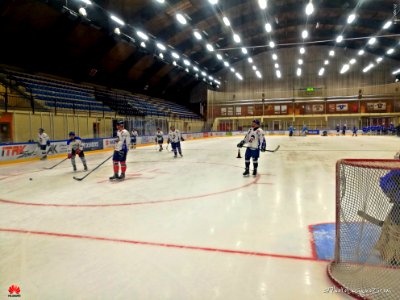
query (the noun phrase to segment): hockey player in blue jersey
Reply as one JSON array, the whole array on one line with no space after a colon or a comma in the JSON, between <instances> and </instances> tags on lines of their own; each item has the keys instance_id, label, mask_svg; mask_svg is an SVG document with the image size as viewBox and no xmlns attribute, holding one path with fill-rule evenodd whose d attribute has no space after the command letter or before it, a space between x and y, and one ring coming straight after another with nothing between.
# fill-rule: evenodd
<instances>
[{"instance_id":1,"label":"hockey player in blue jersey","mask_svg":"<svg viewBox=\"0 0 400 300\"><path fill-rule=\"evenodd\" d=\"M75 158L77 154L80 158L84 167L84 171L87 171L88 169L83 149L83 145L82 141L80 137L75 135L75 132L70 131L69 135L69 139L67 142L68 159L71 159L71 163L73 167L73 171L77 171L77 169L75 159Z\"/></svg>"},{"instance_id":2,"label":"hockey player in blue jersey","mask_svg":"<svg viewBox=\"0 0 400 300\"><path fill-rule=\"evenodd\" d=\"M357 136L358 129L355 125L353 128L352 134L353 132L352 136Z\"/></svg>"},{"instance_id":3,"label":"hockey player in blue jersey","mask_svg":"<svg viewBox=\"0 0 400 300\"><path fill-rule=\"evenodd\" d=\"M304 124L302 130L302 134L303 136L307 136L308 130L307 125Z\"/></svg>"},{"instance_id":4,"label":"hockey player in blue jersey","mask_svg":"<svg viewBox=\"0 0 400 300\"><path fill-rule=\"evenodd\" d=\"M294 127L291 125L289 128L289 137L293 136L294 131Z\"/></svg>"},{"instance_id":5,"label":"hockey player in blue jersey","mask_svg":"<svg viewBox=\"0 0 400 300\"><path fill-rule=\"evenodd\" d=\"M242 174L245 176L249 176L249 172L250 160L252 157L253 161L253 175L255 176L257 175L258 161L260 150L265 153L266 149L266 144L264 135L264 131L260 127L260 120L253 120L252 124L252 128L249 129L246 135L242 141L237 145L239 148L243 147L247 143L248 145L245 154L245 172Z\"/></svg>"}]
</instances>

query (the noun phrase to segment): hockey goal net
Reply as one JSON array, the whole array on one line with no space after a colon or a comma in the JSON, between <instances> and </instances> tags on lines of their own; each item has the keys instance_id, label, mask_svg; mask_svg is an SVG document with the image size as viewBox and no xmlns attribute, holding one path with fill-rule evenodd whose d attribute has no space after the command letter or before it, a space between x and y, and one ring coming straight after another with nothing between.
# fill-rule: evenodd
<instances>
[{"instance_id":1,"label":"hockey goal net","mask_svg":"<svg viewBox=\"0 0 400 300\"><path fill-rule=\"evenodd\" d=\"M328 265L328 275L341 290L362 299L400 299L400 160L367 160L345 159L337 162L336 171L336 238L334 260Z\"/></svg>"}]
</instances>

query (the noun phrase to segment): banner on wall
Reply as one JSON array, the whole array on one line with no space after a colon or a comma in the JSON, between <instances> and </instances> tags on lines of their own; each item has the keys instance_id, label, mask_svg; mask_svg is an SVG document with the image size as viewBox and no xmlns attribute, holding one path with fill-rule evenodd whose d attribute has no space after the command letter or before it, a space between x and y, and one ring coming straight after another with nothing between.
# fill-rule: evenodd
<instances>
[{"instance_id":1,"label":"banner on wall","mask_svg":"<svg viewBox=\"0 0 400 300\"><path fill-rule=\"evenodd\" d=\"M335 112L335 104L329 104L328 107L329 112Z\"/></svg>"},{"instance_id":2,"label":"banner on wall","mask_svg":"<svg viewBox=\"0 0 400 300\"><path fill-rule=\"evenodd\" d=\"M314 104L312 107L313 112L323 112L324 110L324 105L322 104Z\"/></svg>"},{"instance_id":3,"label":"banner on wall","mask_svg":"<svg viewBox=\"0 0 400 300\"><path fill-rule=\"evenodd\" d=\"M348 111L348 104L336 104L336 111Z\"/></svg>"},{"instance_id":4,"label":"banner on wall","mask_svg":"<svg viewBox=\"0 0 400 300\"><path fill-rule=\"evenodd\" d=\"M287 112L287 105L281 105L281 112L282 114L286 114Z\"/></svg>"},{"instance_id":5,"label":"banner on wall","mask_svg":"<svg viewBox=\"0 0 400 300\"><path fill-rule=\"evenodd\" d=\"M0 146L0 161L12 160L16 160L25 158L29 158L40 157L41 151L36 143L26 143L24 144L13 144ZM51 142L50 146L47 146L46 151L47 155L51 155L63 153L67 153L67 141L59 141L57 142Z\"/></svg>"},{"instance_id":6,"label":"banner on wall","mask_svg":"<svg viewBox=\"0 0 400 300\"><path fill-rule=\"evenodd\" d=\"M221 114L222 116L226 116L227 112L227 109L225 107L221 107Z\"/></svg>"},{"instance_id":7,"label":"banner on wall","mask_svg":"<svg viewBox=\"0 0 400 300\"><path fill-rule=\"evenodd\" d=\"M103 141L100 139L83 139L82 142L83 140L84 151L88 151L99 150L103 149Z\"/></svg>"},{"instance_id":8,"label":"banner on wall","mask_svg":"<svg viewBox=\"0 0 400 300\"><path fill-rule=\"evenodd\" d=\"M379 111L386 110L386 103L367 103L367 108L370 112L372 110L376 111Z\"/></svg>"}]
</instances>

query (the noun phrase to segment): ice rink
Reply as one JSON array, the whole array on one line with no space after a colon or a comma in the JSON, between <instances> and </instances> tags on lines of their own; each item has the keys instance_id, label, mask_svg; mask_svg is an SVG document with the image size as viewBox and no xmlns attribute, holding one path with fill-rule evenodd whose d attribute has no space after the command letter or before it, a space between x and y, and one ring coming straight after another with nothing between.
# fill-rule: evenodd
<instances>
[{"instance_id":1,"label":"ice rink","mask_svg":"<svg viewBox=\"0 0 400 300\"><path fill-rule=\"evenodd\" d=\"M350 299L342 293L325 292L334 285L326 275L327 261L316 257L309 225L335 222L335 162L342 158L392 158L400 148L397 137L381 136L311 136L305 137L267 136L267 149L281 145L277 153L261 153L258 176L243 177L244 158L238 160L236 146L241 137L203 139L182 142L183 158L174 159L172 152L158 152L155 145L129 151L127 162L127 179L121 182L112 182L107 179L113 174L111 159L81 182L71 178L85 176L81 162L77 159L78 172L74 173L69 160L50 170L44 169L58 163L62 158L0 166L0 299L7 299L9 285L16 284L21 288L21 299L202 299ZM90 170L111 155L112 151L86 155Z\"/></svg>"}]
</instances>

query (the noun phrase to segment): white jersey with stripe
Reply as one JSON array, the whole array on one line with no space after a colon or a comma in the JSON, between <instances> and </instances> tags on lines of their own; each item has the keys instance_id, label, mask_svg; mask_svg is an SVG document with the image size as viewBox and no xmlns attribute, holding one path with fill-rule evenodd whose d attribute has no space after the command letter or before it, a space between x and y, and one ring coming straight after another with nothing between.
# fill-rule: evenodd
<instances>
[{"instance_id":1,"label":"white jersey with stripe","mask_svg":"<svg viewBox=\"0 0 400 300\"><path fill-rule=\"evenodd\" d=\"M75 150L79 150L78 149L82 151L84 147L81 139L79 136L75 136L74 139L69 139L67 142L68 150L67 148L68 153L72 153L72 150L77 151Z\"/></svg>"},{"instance_id":2,"label":"white jersey with stripe","mask_svg":"<svg viewBox=\"0 0 400 300\"><path fill-rule=\"evenodd\" d=\"M244 139L244 140L248 145L249 148L254 149L260 149L261 147L265 147L266 141L265 143L264 131L260 128L255 128L257 129L251 128L250 128Z\"/></svg>"},{"instance_id":3,"label":"white jersey with stripe","mask_svg":"<svg viewBox=\"0 0 400 300\"><path fill-rule=\"evenodd\" d=\"M38 137L38 141L40 145L47 145L47 141L49 140L49 136L45 133L44 132L40 134L39 132Z\"/></svg>"},{"instance_id":4,"label":"white jersey with stripe","mask_svg":"<svg viewBox=\"0 0 400 300\"><path fill-rule=\"evenodd\" d=\"M157 141L161 141L163 138L163 132L161 131L157 131L156 134L156 139Z\"/></svg>"},{"instance_id":5,"label":"white jersey with stripe","mask_svg":"<svg viewBox=\"0 0 400 300\"><path fill-rule=\"evenodd\" d=\"M169 134L168 134L170 142L176 143L181 141L181 135L180 131L176 129L177 130L172 131L169 131Z\"/></svg>"},{"instance_id":6,"label":"white jersey with stripe","mask_svg":"<svg viewBox=\"0 0 400 300\"><path fill-rule=\"evenodd\" d=\"M127 151L129 147L130 143L130 136L129 132L125 129L123 129L117 131L117 140L115 146L115 150L118 151L125 150Z\"/></svg>"}]
</instances>

